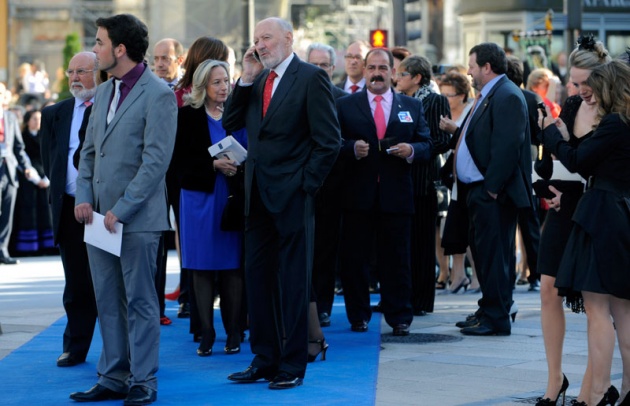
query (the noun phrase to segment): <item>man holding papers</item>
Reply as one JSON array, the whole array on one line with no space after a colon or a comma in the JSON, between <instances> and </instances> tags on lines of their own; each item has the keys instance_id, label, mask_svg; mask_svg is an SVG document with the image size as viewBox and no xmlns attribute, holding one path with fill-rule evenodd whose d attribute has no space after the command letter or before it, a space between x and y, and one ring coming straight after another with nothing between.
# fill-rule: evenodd
<instances>
[{"instance_id":1,"label":"man holding papers","mask_svg":"<svg viewBox=\"0 0 630 406\"><path fill-rule=\"evenodd\" d=\"M165 174L173 151L177 120L177 109L175 95L143 62L148 45L148 31L145 24L132 15L123 14L97 20L96 43L94 47L99 68L114 77L98 87L82 150L77 181L75 216L78 222L92 223L93 211L104 215L104 227L109 232L122 234L120 257L88 244L88 252L97 304L103 348L97 367L98 383L86 392L76 392L69 396L80 403L124 398L124 405L145 405L157 400L157 377L160 327L158 298L154 285L158 244L162 232L169 228L165 186ZM122 223L122 232L116 231L117 223Z\"/></svg>"}]
</instances>

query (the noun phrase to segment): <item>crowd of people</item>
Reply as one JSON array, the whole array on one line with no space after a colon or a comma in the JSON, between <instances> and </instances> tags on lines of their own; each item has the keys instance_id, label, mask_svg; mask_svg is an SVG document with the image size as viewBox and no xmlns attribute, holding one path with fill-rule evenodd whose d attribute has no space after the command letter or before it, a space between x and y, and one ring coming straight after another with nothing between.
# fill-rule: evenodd
<instances>
[{"instance_id":1,"label":"crowd of people","mask_svg":"<svg viewBox=\"0 0 630 406\"><path fill-rule=\"evenodd\" d=\"M63 300L68 319L58 366L67 367L85 362L98 316L103 342L95 387L69 396L79 402L124 399L124 405L150 404L156 400L160 326L173 323L165 314L166 232L174 227L181 269L177 294L166 296L179 301L178 318L190 318L190 331L200 357L210 357L217 337L213 315L217 297L227 338L223 350L226 355L239 353L247 333L254 358L245 370L228 375L229 380L242 384L267 379L271 390L302 386L308 363L325 358L329 345L321 329L330 326L335 292L340 284L350 331L365 332L374 311L382 313L394 336L409 336L414 317L432 313L436 293L481 292L478 311L456 324L463 336L509 335L518 310L511 293L520 282L541 295L542 327L548 366L548 386L537 405L554 405L570 385L561 368L564 327L563 300L588 317L589 358L577 405L629 404L630 368L626 368L620 394L609 382L616 331L624 365L630 365L630 285L624 270L630 263L629 182L630 68L627 61L613 60L602 44L589 36L581 37L563 73L573 89L566 101L556 98L563 83L547 69L534 69L524 79L522 63L494 43L481 43L469 50L467 67L457 66L436 75L429 60L404 48L373 48L361 40L349 44L344 53L344 77L335 84L336 51L326 44L310 44L303 62L294 50L292 25L276 17L259 21L254 30L254 44L244 54L239 78L234 75L233 51L218 38L200 36L186 51L179 41L167 37L154 43L152 65L147 62L148 28L132 14L97 19L96 46L73 57L65 71L73 98L25 112L23 129L6 104L0 111L0 145L4 163L1 170L0 263L16 263L7 250L18 186L15 222L16 250L49 252L58 245L66 278ZM122 233L120 256L83 243L84 227L98 221L111 233ZM212 157L207 149L229 137L249 151L245 163L228 154ZM48 89L39 70L25 69L19 84L24 94ZM533 194L532 167L537 169L545 193ZM371 307L370 294L377 285L381 301ZM577 172L583 179L563 179L564 172Z\"/></svg>"}]
</instances>

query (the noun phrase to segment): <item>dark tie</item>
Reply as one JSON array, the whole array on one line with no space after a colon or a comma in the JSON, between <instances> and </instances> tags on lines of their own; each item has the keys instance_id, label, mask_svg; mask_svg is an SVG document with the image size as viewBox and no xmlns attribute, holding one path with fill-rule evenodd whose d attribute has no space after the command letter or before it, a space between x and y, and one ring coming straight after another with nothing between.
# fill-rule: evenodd
<instances>
[{"instance_id":1,"label":"dark tie","mask_svg":"<svg viewBox=\"0 0 630 406\"><path fill-rule=\"evenodd\" d=\"M385 116L383 108L381 104L383 97L379 95L373 97L376 104L374 114L374 119L376 127L377 137L380 141L384 138L386 131L387 126L386 123Z\"/></svg>"},{"instance_id":2,"label":"dark tie","mask_svg":"<svg viewBox=\"0 0 630 406\"><path fill-rule=\"evenodd\" d=\"M263 94L263 108L262 113L263 117L265 116L271 100L273 88L273 84L276 77L278 76L276 72L272 70L269 74L266 80L264 89Z\"/></svg>"},{"instance_id":3,"label":"dark tie","mask_svg":"<svg viewBox=\"0 0 630 406\"><path fill-rule=\"evenodd\" d=\"M84 143L87 126L92 107L92 101L85 101L84 104L86 108L84 112L83 119L80 128L78 132L79 141L79 145L73 156L73 163L74 167L78 170L79 163L80 159L80 153Z\"/></svg>"},{"instance_id":4,"label":"dark tie","mask_svg":"<svg viewBox=\"0 0 630 406\"><path fill-rule=\"evenodd\" d=\"M467 130L469 124L475 112L476 106L481 97L481 91L476 96L473 104L470 110L470 112L460 132L459 138L457 142L456 147L454 151L453 162L453 171L454 179L453 177L454 182L457 182L457 166L456 168L458 150Z\"/></svg>"},{"instance_id":5,"label":"dark tie","mask_svg":"<svg viewBox=\"0 0 630 406\"><path fill-rule=\"evenodd\" d=\"M351 85L350 87L351 93L355 93L359 90L359 86L355 84L356 85Z\"/></svg>"}]
</instances>

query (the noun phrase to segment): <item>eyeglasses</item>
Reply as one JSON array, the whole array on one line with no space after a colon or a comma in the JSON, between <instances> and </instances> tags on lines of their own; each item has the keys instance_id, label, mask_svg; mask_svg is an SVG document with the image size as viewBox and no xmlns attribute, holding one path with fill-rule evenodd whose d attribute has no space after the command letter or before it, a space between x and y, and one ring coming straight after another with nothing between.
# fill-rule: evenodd
<instances>
[{"instance_id":1,"label":"eyeglasses","mask_svg":"<svg viewBox=\"0 0 630 406\"><path fill-rule=\"evenodd\" d=\"M353 59L359 61L363 60L363 59L362 55L356 54L347 54L343 57L347 60Z\"/></svg>"},{"instance_id":2,"label":"eyeglasses","mask_svg":"<svg viewBox=\"0 0 630 406\"><path fill-rule=\"evenodd\" d=\"M400 78L400 77L404 77L412 75L408 72L398 72L397 71L396 76Z\"/></svg>"},{"instance_id":3,"label":"eyeglasses","mask_svg":"<svg viewBox=\"0 0 630 406\"><path fill-rule=\"evenodd\" d=\"M65 75L69 78L73 76L75 73L79 76L81 76L81 77L85 75L89 72L94 72L95 70L96 69L89 70L85 69L81 69L73 70L69 69L65 71Z\"/></svg>"},{"instance_id":4,"label":"eyeglasses","mask_svg":"<svg viewBox=\"0 0 630 406\"><path fill-rule=\"evenodd\" d=\"M319 67L324 70L325 70L329 69L332 65L328 63L313 63L311 64Z\"/></svg>"},{"instance_id":5,"label":"eyeglasses","mask_svg":"<svg viewBox=\"0 0 630 406\"><path fill-rule=\"evenodd\" d=\"M459 96L461 94L454 93L456 94L448 94L442 93L442 95L448 98L451 98Z\"/></svg>"}]
</instances>

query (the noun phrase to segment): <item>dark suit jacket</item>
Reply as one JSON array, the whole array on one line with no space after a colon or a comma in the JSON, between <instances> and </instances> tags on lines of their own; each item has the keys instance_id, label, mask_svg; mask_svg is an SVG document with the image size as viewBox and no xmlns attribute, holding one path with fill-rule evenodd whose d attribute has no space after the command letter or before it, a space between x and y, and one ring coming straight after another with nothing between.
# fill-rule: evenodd
<instances>
[{"instance_id":1,"label":"dark suit jacket","mask_svg":"<svg viewBox=\"0 0 630 406\"><path fill-rule=\"evenodd\" d=\"M343 208L355 210L370 210L377 201L381 210L386 212L411 214L414 210L413 197L414 190L411 172L412 165L400 158L388 155L384 149L402 142L411 144L414 150L414 160L427 160L431 157L432 144L422 104L419 100L407 96L394 93L393 102L385 136L380 144L376 134L376 128L369 103L367 91L364 90L337 100L337 108L343 140L341 155L345 162L345 176ZM354 145L357 140L366 141L370 146L367 157L357 160L354 153ZM399 119L398 112L408 112L413 122L404 122Z\"/></svg>"},{"instance_id":2,"label":"dark suit jacket","mask_svg":"<svg viewBox=\"0 0 630 406\"><path fill-rule=\"evenodd\" d=\"M174 172L181 187L185 189L203 191L209 193L213 192L216 178L216 173L213 167L213 159L207 150L211 145L211 141L206 112L203 107L196 109L190 106L184 106L179 109L178 116L177 132L171 167Z\"/></svg>"},{"instance_id":3,"label":"dark suit jacket","mask_svg":"<svg viewBox=\"0 0 630 406\"><path fill-rule=\"evenodd\" d=\"M246 125L248 137L248 155L245 180L246 200L245 213L249 215L249 202L253 181L255 177L262 201L269 211L275 213L281 212L296 192L302 190L314 197L332 167L337 156L340 144L340 133L329 78L323 70L302 61L295 55L282 77L272 98L266 114L262 119L262 97L264 85L270 70L264 70L255 80L252 86L236 85L225 106L223 125L227 131L236 131Z\"/></svg>"},{"instance_id":4,"label":"dark suit jacket","mask_svg":"<svg viewBox=\"0 0 630 406\"><path fill-rule=\"evenodd\" d=\"M16 170L19 167L22 171L26 169L32 169L30 160L24 149L24 144L20 127L16 116L11 112L7 110L4 110L4 127L6 151L5 162L7 166L9 182L16 187L19 187Z\"/></svg>"},{"instance_id":5,"label":"dark suit jacket","mask_svg":"<svg viewBox=\"0 0 630 406\"><path fill-rule=\"evenodd\" d=\"M507 197L518 207L528 207L533 206L531 182L531 175L532 169L530 131L527 110L523 94L518 87L504 76L495 85L482 101L482 105L477 107L471 120L466 133L466 143L476 166L484 177L484 186L487 191L499 194L499 198Z\"/></svg>"},{"instance_id":6,"label":"dark suit jacket","mask_svg":"<svg viewBox=\"0 0 630 406\"><path fill-rule=\"evenodd\" d=\"M543 101L541 97L537 94L531 91L525 89L521 89L525 98L526 103L527 107L530 131L530 140L533 145L539 145L537 134L540 130L538 124L538 103Z\"/></svg>"},{"instance_id":7,"label":"dark suit jacket","mask_svg":"<svg viewBox=\"0 0 630 406\"><path fill-rule=\"evenodd\" d=\"M50 189L50 199L53 222L53 233L56 242L59 234L61 211L66 184L68 156L71 126L75 100L74 98L69 98L45 108L42 112L42 119L40 131L42 154L42 162L46 176L51 180Z\"/></svg>"}]
</instances>

